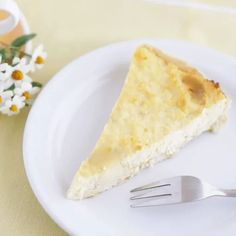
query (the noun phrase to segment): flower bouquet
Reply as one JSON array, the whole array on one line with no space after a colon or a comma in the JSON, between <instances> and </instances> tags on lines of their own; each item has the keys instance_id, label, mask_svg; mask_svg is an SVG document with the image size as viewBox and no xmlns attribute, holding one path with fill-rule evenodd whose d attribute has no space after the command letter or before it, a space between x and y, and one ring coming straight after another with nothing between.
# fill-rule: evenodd
<instances>
[{"instance_id":1,"label":"flower bouquet","mask_svg":"<svg viewBox=\"0 0 236 236\"><path fill-rule=\"evenodd\" d=\"M47 55L44 50L42 45L40 45L34 50L32 54L24 52L23 48L28 41L34 38L37 34L29 34L21 36L16 39L9 45L2 42L0 42L0 113L9 115L13 115L18 114L23 107L31 105L34 97L39 91L42 86L41 83L32 80L31 75L36 70L42 68L45 62Z\"/></svg>"}]
</instances>

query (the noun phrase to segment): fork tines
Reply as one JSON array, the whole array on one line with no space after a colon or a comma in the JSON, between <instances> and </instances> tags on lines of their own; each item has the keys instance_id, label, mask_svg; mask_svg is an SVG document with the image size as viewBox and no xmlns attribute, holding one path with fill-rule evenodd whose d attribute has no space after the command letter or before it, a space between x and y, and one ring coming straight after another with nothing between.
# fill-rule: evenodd
<instances>
[{"instance_id":1,"label":"fork tines","mask_svg":"<svg viewBox=\"0 0 236 236\"><path fill-rule=\"evenodd\" d=\"M131 190L130 192L133 196L130 197L130 200L135 202L129 206L134 208L141 207L156 206L160 205L173 204L176 200L173 195L173 188L172 184L174 184L177 180L178 182L178 178L172 179L174 178L171 178L151 183Z\"/></svg>"}]
</instances>

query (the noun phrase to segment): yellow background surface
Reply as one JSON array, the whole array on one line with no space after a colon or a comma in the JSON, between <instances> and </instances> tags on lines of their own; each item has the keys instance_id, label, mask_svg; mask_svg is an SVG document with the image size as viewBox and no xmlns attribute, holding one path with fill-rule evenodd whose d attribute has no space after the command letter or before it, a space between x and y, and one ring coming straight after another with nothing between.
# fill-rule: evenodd
<instances>
[{"instance_id":1,"label":"yellow background surface","mask_svg":"<svg viewBox=\"0 0 236 236\"><path fill-rule=\"evenodd\" d=\"M35 74L33 78L45 83L60 69L67 63L85 53L94 49L116 41L147 37L154 38L171 38L188 40L212 47L232 55L236 55L236 14L215 12L160 5L140 0L25 0L17 0L28 21L32 31L39 35L34 43L40 42L44 44L49 56L47 63L44 69ZM49 217L40 206L31 190L24 171L22 152L22 144L23 130L29 110L27 107L22 113L14 117L6 117L0 114L0 235L8 236L21 235L27 236L54 235L67 235ZM219 3L234 7L236 1L203 0L199 2Z\"/></svg>"}]
</instances>

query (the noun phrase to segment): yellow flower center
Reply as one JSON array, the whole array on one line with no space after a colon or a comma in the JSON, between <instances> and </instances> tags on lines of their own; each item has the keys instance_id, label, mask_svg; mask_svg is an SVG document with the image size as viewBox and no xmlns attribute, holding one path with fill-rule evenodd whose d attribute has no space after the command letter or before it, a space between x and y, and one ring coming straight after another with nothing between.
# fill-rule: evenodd
<instances>
[{"instance_id":1,"label":"yellow flower center","mask_svg":"<svg viewBox=\"0 0 236 236\"><path fill-rule=\"evenodd\" d=\"M44 64L45 61L43 57L39 56L38 56L35 61L36 64Z\"/></svg>"},{"instance_id":2,"label":"yellow flower center","mask_svg":"<svg viewBox=\"0 0 236 236\"><path fill-rule=\"evenodd\" d=\"M27 101L28 100L32 98L31 92L30 94L28 91L27 92L26 90L23 94L23 95Z\"/></svg>"},{"instance_id":3,"label":"yellow flower center","mask_svg":"<svg viewBox=\"0 0 236 236\"><path fill-rule=\"evenodd\" d=\"M10 108L11 111L14 112L18 112L18 108L14 103Z\"/></svg>"},{"instance_id":4,"label":"yellow flower center","mask_svg":"<svg viewBox=\"0 0 236 236\"><path fill-rule=\"evenodd\" d=\"M21 80L25 77L24 76L23 72L19 70L15 70L14 72L13 70L12 77L14 80Z\"/></svg>"},{"instance_id":5,"label":"yellow flower center","mask_svg":"<svg viewBox=\"0 0 236 236\"><path fill-rule=\"evenodd\" d=\"M3 102L3 99L0 95L0 104L4 103Z\"/></svg>"}]
</instances>

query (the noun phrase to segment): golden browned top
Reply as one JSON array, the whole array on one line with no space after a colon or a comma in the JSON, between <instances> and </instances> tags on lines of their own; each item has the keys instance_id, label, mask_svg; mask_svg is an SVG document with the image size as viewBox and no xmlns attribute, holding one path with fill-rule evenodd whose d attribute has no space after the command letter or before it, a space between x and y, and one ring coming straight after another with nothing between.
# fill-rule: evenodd
<instances>
[{"instance_id":1,"label":"golden browned top","mask_svg":"<svg viewBox=\"0 0 236 236\"><path fill-rule=\"evenodd\" d=\"M208 80L196 69L177 59L173 58L150 46L143 45L138 48L135 53L131 64L127 79L120 96L115 106L108 122L89 159L82 164L80 171L80 175L91 175L103 170L113 163L119 162L124 158L130 156L136 152L143 150L162 140L165 136L184 127L201 114L204 108L210 107L225 97L218 84Z\"/></svg>"}]
</instances>

